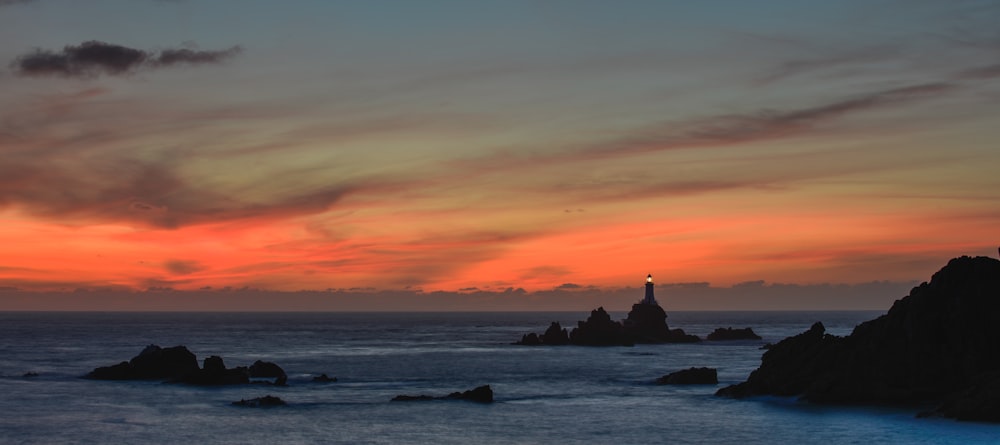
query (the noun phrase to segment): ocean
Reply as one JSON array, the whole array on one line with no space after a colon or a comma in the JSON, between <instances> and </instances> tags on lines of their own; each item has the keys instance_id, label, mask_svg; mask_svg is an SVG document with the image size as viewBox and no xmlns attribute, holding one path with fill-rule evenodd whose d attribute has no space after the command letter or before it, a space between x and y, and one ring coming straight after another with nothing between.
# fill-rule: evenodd
<instances>
[{"instance_id":1,"label":"ocean","mask_svg":"<svg viewBox=\"0 0 1000 445\"><path fill-rule=\"evenodd\" d=\"M858 443L945 444L1000 443L1000 425L914 418L915 409L821 406L775 397L734 400L713 396L717 388L744 380L759 364L762 345L802 332L821 320L831 334L846 335L857 323L879 316L879 312L669 312L669 325L703 337L718 327L750 327L765 339L758 341L708 342L624 347L512 346L526 332L542 332L552 320L571 328L589 313L30 313L8 312L0 317L0 444L122 443L182 444L315 443L383 444L431 443L436 444L574 444L723 443L744 444ZM94 368L130 359L149 344L187 346L201 360L210 355L221 355L228 367L247 366L259 359L278 363L289 375L288 387L257 385L201 387L146 381L96 381L79 378ZM441 395L489 384L496 393L493 405L459 401L389 402L395 395ZM720 385L664 386L652 384L656 378L676 370L704 366L718 368ZM230 402L268 395L279 396L289 406L268 408L237 407ZM340 379L334 383L314 383L311 378L323 373ZM615 319L625 318L625 312L611 312Z\"/></svg>"}]
</instances>

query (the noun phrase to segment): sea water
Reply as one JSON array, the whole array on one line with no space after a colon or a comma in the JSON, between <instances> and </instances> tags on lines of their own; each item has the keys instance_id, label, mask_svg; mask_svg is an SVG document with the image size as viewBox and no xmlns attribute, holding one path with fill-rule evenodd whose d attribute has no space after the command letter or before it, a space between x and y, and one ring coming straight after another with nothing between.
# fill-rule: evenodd
<instances>
[{"instance_id":1,"label":"sea water","mask_svg":"<svg viewBox=\"0 0 1000 445\"><path fill-rule=\"evenodd\" d=\"M752 327L764 340L610 347L528 347L511 345L526 332L541 332L554 320L570 328L587 313L0 313L0 443L137 443L166 444L269 443L433 444L550 443L735 443L744 444L857 443L941 444L1000 443L1000 425L914 417L916 409L830 407L771 397L736 400L713 396L718 388L741 381L760 364L761 346L804 331L821 320L831 334L846 335L859 322L876 317L878 312L670 312L669 325L703 337L718 327ZM149 344L187 346L200 359L219 354L229 367L248 365L259 359L278 363L289 375L288 387L257 385L201 387L146 381L93 381L79 378L92 369L130 359ZM462 401L390 402L395 395L443 395L487 384L495 391L495 404L480 404ZM663 386L652 383L656 378L676 370L704 366L718 368L720 385ZM280 396L289 406L269 408L239 408L230 402L268 395ZM311 378L324 373L340 380L334 383L314 383Z\"/></svg>"}]
</instances>

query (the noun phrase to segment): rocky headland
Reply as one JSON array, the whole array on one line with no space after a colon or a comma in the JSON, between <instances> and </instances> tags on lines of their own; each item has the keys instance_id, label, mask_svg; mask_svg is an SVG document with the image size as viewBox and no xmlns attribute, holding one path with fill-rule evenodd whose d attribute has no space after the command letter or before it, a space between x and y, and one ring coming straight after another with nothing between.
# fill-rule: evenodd
<instances>
[{"instance_id":1,"label":"rocky headland","mask_svg":"<svg viewBox=\"0 0 1000 445\"><path fill-rule=\"evenodd\" d=\"M718 390L717 395L733 397L764 395L797 396L804 400L817 403L899 405L934 408L922 413L965 420L1000 422L1000 266L1000 260L986 257L961 257L953 259L928 281L912 289L908 296L896 301L886 314L857 326L850 335L843 337L827 334L822 323L815 323L809 330L775 344L764 353L760 367L751 373L747 381Z\"/></svg>"}]
</instances>

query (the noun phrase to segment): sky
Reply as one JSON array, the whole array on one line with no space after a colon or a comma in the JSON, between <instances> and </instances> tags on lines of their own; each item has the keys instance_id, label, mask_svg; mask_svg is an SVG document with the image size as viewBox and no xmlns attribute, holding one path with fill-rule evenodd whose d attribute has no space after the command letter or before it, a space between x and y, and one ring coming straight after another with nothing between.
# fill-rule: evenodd
<instances>
[{"instance_id":1,"label":"sky","mask_svg":"<svg viewBox=\"0 0 1000 445\"><path fill-rule=\"evenodd\" d=\"M588 309L595 304L621 308L641 299L645 275L652 273L667 309L885 308L956 255L996 255L1000 231L1000 3L993 1L550 1L0 0L0 309L230 309L365 310Z\"/></svg>"}]
</instances>

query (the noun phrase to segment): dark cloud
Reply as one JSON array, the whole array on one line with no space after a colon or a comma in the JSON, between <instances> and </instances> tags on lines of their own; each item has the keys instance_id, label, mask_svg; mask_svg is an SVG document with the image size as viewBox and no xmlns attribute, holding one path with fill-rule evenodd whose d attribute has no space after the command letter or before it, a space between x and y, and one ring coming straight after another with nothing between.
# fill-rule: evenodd
<instances>
[{"instance_id":1,"label":"dark cloud","mask_svg":"<svg viewBox=\"0 0 1000 445\"><path fill-rule=\"evenodd\" d=\"M167 271L174 275L186 275L204 270L207 268L203 265L196 261L186 260L169 260L164 263L164 266Z\"/></svg>"},{"instance_id":2,"label":"dark cloud","mask_svg":"<svg viewBox=\"0 0 1000 445\"><path fill-rule=\"evenodd\" d=\"M94 77L100 75L127 75L140 69L171 66L181 64L194 65L218 63L239 53L241 49L238 45L225 50L215 51L200 51L188 49L166 49L156 53L98 41L87 41L77 45L68 45L58 52L40 49L18 57L10 64L16 74L22 76Z\"/></svg>"},{"instance_id":3,"label":"dark cloud","mask_svg":"<svg viewBox=\"0 0 1000 445\"><path fill-rule=\"evenodd\" d=\"M811 107L787 110L762 109L754 112L718 115L682 122L663 122L635 130L626 136L599 142L573 150L529 156L517 156L506 152L475 160L456 162L456 167L486 171L508 170L518 168L528 168L577 161L594 161L621 156L682 149L722 147L806 135L820 130L822 126L857 113L894 106L908 105L916 101L942 96L961 87L955 83L936 82L889 89L858 95L854 97ZM725 183L718 187L728 187Z\"/></svg>"},{"instance_id":4,"label":"dark cloud","mask_svg":"<svg viewBox=\"0 0 1000 445\"><path fill-rule=\"evenodd\" d=\"M169 49L161 51L157 57L151 62L158 66L170 66L180 64L192 64L190 65L218 63L239 54L243 49L239 46L235 46L225 50L215 51L200 51L183 48L184 49Z\"/></svg>"}]
</instances>

